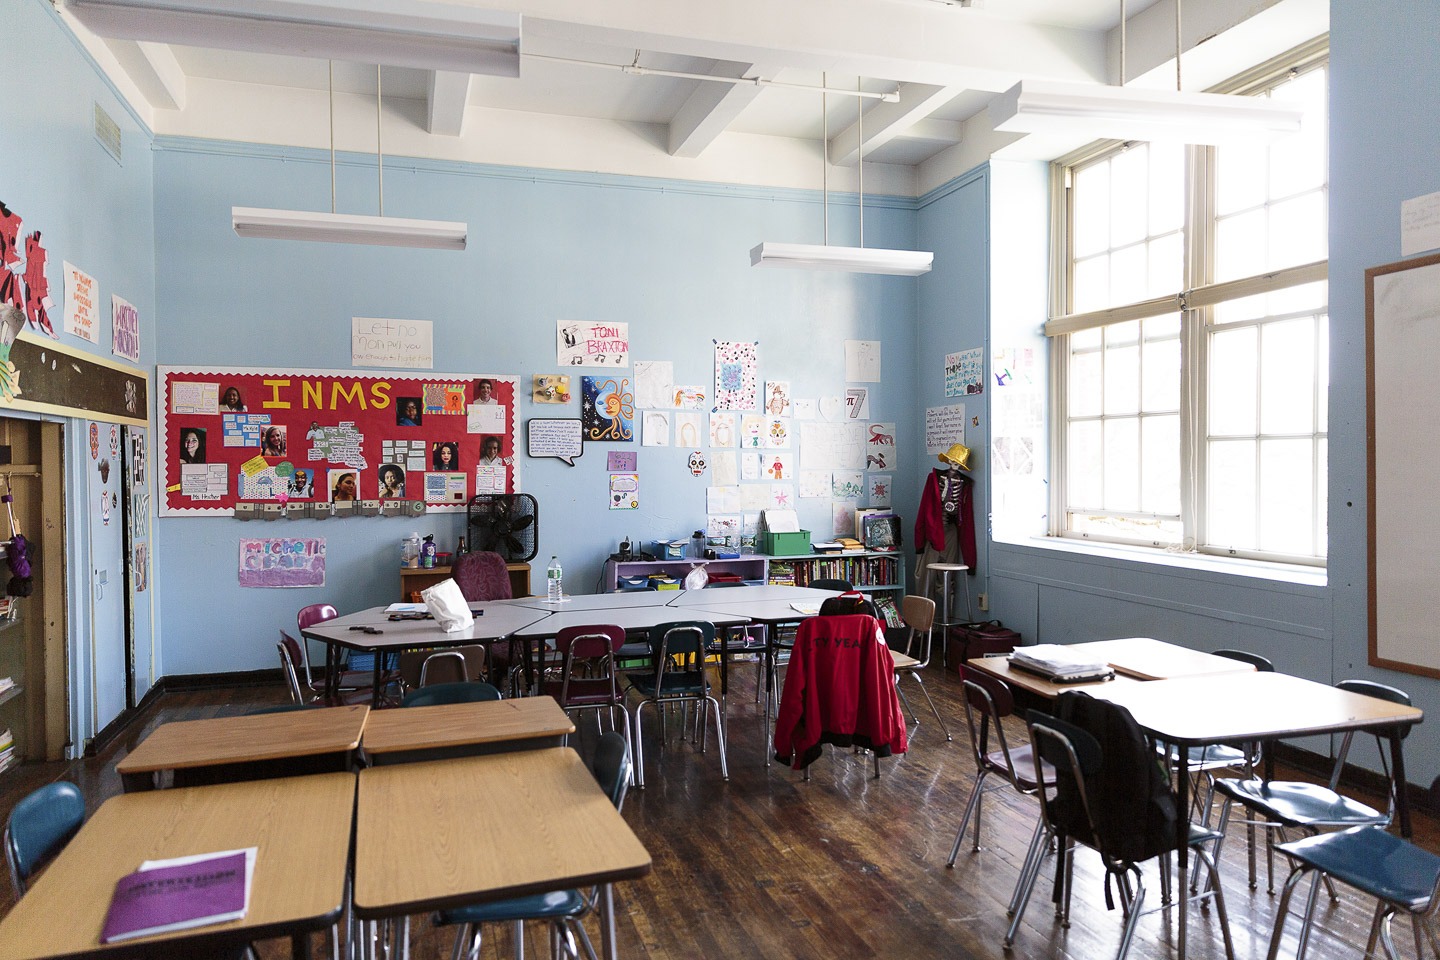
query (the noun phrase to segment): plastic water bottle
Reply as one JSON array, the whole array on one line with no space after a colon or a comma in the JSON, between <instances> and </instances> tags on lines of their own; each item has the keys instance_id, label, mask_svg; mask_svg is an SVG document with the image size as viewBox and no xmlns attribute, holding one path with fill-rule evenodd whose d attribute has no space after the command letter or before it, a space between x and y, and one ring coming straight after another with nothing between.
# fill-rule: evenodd
<instances>
[{"instance_id":1,"label":"plastic water bottle","mask_svg":"<svg viewBox=\"0 0 1440 960\"><path fill-rule=\"evenodd\" d=\"M557 556L552 556L547 571L547 601L552 602L559 602L562 598L562 568Z\"/></svg>"},{"instance_id":2,"label":"plastic water bottle","mask_svg":"<svg viewBox=\"0 0 1440 960\"><path fill-rule=\"evenodd\" d=\"M418 532L413 532L402 541L401 566L409 568L419 567L420 539Z\"/></svg>"}]
</instances>

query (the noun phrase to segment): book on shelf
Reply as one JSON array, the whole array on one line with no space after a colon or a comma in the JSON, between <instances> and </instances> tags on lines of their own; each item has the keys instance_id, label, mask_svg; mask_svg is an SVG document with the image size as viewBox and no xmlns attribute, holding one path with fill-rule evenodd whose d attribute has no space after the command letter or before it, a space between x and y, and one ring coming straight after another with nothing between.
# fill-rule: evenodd
<instances>
[{"instance_id":1,"label":"book on shelf","mask_svg":"<svg viewBox=\"0 0 1440 960\"><path fill-rule=\"evenodd\" d=\"M0 677L0 694L2 694L15 686L15 683L13 677L7 676L5 677Z\"/></svg>"},{"instance_id":2,"label":"book on shelf","mask_svg":"<svg viewBox=\"0 0 1440 960\"><path fill-rule=\"evenodd\" d=\"M109 943L230 921L243 918L247 912L257 847L145 862L138 869L118 881L101 934L101 943Z\"/></svg>"}]
</instances>

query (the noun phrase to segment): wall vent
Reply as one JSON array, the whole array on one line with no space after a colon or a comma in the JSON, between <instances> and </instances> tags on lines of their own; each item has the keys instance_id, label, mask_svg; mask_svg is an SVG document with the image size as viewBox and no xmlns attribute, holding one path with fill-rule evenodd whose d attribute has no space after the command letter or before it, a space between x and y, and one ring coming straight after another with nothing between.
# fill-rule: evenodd
<instances>
[{"instance_id":1,"label":"wall vent","mask_svg":"<svg viewBox=\"0 0 1440 960\"><path fill-rule=\"evenodd\" d=\"M94 119L94 134L97 140L116 162L123 165L122 152L122 135L120 127L115 121L98 103L93 103Z\"/></svg>"}]
</instances>

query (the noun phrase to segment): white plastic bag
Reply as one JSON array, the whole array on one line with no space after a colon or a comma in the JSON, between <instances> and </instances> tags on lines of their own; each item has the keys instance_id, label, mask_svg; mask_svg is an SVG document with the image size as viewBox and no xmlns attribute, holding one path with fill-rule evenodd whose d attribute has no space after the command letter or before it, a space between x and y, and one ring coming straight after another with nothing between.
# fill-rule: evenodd
<instances>
[{"instance_id":1,"label":"white plastic bag","mask_svg":"<svg viewBox=\"0 0 1440 960\"><path fill-rule=\"evenodd\" d=\"M474 617L455 579L447 579L422 591L421 595L426 607L438 625L447 633L465 630L474 624Z\"/></svg>"},{"instance_id":2,"label":"white plastic bag","mask_svg":"<svg viewBox=\"0 0 1440 960\"><path fill-rule=\"evenodd\" d=\"M708 574L705 565L701 564L695 564L684 579L684 588L687 590L696 590L705 588L708 583Z\"/></svg>"}]
</instances>

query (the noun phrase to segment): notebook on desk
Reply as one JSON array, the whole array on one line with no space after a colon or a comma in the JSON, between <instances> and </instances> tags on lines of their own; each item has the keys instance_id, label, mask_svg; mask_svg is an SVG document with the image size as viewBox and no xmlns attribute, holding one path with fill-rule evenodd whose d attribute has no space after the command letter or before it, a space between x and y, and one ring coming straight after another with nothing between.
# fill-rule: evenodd
<instances>
[{"instance_id":1,"label":"notebook on desk","mask_svg":"<svg viewBox=\"0 0 1440 960\"><path fill-rule=\"evenodd\" d=\"M1018 649L1009 656L1011 666L1059 684L1091 682L1112 679L1115 672L1111 665L1077 654L1067 646L1056 644L1039 644Z\"/></svg>"}]
</instances>

